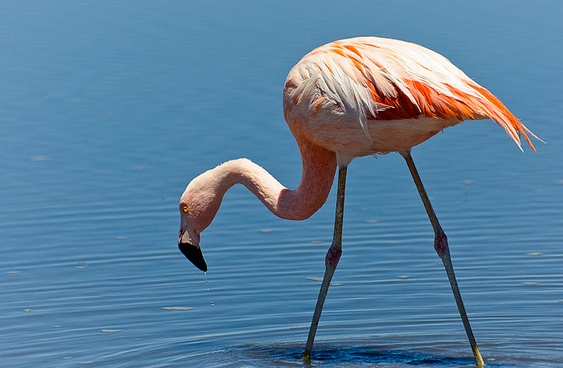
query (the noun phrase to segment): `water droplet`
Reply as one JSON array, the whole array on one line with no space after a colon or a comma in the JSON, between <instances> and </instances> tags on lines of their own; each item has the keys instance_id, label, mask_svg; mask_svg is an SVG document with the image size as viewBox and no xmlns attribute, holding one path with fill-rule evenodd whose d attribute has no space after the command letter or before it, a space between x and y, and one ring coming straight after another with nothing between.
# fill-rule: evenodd
<instances>
[{"instance_id":1,"label":"water droplet","mask_svg":"<svg viewBox=\"0 0 563 368\"><path fill-rule=\"evenodd\" d=\"M208 278L207 276L207 272L204 272L205 281L206 285L206 290L209 291L210 291Z\"/></svg>"},{"instance_id":2,"label":"water droplet","mask_svg":"<svg viewBox=\"0 0 563 368\"><path fill-rule=\"evenodd\" d=\"M206 284L206 288L207 292L210 292L211 291L209 285L209 281L207 277L207 272L204 272L205 280ZM215 305L214 301L212 300L210 304L211 304L212 307L216 306Z\"/></svg>"}]
</instances>

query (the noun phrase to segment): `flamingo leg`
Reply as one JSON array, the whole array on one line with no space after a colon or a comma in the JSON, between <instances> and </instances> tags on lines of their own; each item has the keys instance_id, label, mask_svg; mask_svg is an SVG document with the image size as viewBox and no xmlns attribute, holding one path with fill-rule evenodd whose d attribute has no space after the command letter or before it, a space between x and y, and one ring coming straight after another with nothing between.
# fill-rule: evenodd
<instances>
[{"instance_id":1,"label":"flamingo leg","mask_svg":"<svg viewBox=\"0 0 563 368\"><path fill-rule=\"evenodd\" d=\"M453 267L446 235L442 228L434 211L430 201L417 170L409 150L405 151L399 152L405 159L427 213L435 233L434 247L438 255L441 259L444 265L451 287L465 330L473 352L476 362L478 368L484 367L484 362L474 337L458 286Z\"/></svg>"},{"instance_id":2,"label":"flamingo leg","mask_svg":"<svg viewBox=\"0 0 563 368\"><path fill-rule=\"evenodd\" d=\"M303 360L305 364L310 364L311 358L311 354L314 340L319 321L330 283L340 258L342 251L342 233L344 205L345 190L347 166L339 167L338 178L337 199L336 203L335 220L333 240L325 258L325 272L319 293L317 302L310 328L306 345L303 355Z\"/></svg>"}]
</instances>

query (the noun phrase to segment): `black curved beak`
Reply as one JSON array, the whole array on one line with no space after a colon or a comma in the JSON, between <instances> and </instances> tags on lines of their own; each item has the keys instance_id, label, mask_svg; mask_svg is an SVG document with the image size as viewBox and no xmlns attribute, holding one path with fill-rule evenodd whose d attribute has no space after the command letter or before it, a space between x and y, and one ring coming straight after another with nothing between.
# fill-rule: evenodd
<instances>
[{"instance_id":1,"label":"black curved beak","mask_svg":"<svg viewBox=\"0 0 563 368\"><path fill-rule=\"evenodd\" d=\"M207 271L207 265L205 261L200 247L193 245L189 243L179 243L178 245L180 250L188 260L194 264L197 268L205 272Z\"/></svg>"}]
</instances>

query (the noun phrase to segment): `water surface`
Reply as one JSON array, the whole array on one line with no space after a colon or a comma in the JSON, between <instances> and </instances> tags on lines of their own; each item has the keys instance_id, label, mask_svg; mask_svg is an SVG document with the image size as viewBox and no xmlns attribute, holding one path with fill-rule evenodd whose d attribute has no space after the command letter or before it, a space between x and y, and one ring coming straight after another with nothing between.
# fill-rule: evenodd
<instances>
[{"instance_id":1,"label":"water surface","mask_svg":"<svg viewBox=\"0 0 563 368\"><path fill-rule=\"evenodd\" d=\"M209 271L205 276L179 254L176 244L178 225L177 200L190 178L230 158L249 157L266 168L288 187L298 186L301 170L297 147L283 120L280 94L287 71L311 48L336 39L360 35L388 36L416 42L440 52L489 89L548 144L537 144L538 153L521 153L496 125L486 120L449 128L412 152L448 237L462 292L475 333L488 365L500 367L558 367L563 359L563 132L561 120L562 2L407 2L396 4L362 1L349 6L334 2L289 2L277 4L260 2L199 4L182 2L8 3L0 4L0 81L0 237L0 364L5 367L71 367L84 364L117 367L175 367L302 366L300 360L324 267L324 255L331 241L335 193L321 210L304 223L275 218L243 187L230 190L214 222L201 237ZM326 302L315 345L314 365L333 367L472 366L471 354L444 271L432 248L433 234L402 157L390 155L357 159L349 168L344 236L344 252Z\"/></svg>"}]
</instances>

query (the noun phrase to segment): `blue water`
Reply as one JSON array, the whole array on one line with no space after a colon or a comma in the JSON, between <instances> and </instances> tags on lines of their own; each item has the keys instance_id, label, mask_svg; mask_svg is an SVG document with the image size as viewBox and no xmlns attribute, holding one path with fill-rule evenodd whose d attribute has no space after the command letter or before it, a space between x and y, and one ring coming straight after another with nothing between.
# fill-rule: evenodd
<instances>
[{"instance_id":1,"label":"blue water","mask_svg":"<svg viewBox=\"0 0 563 368\"><path fill-rule=\"evenodd\" d=\"M234 367L301 366L300 358L324 269L324 255L331 241L335 193L318 213L303 223L274 218L244 187L229 191L213 224L202 235L202 246L210 269L206 276L191 265L177 249L178 199L190 178L230 158L247 157L264 166L289 188L298 185L301 172L297 146L283 121L280 93L288 70L310 49L331 40L359 35L376 35L410 40L439 51L492 92L548 144L537 143L538 153L521 153L499 127L489 121L470 122L447 130L413 150L413 155L449 239L460 285L477 340L487 363L494 367L559 367L563 361L563 130L562 119L563 3L559 1L441 2L297 2L44 2L0 2L0 365L8 367ZM359 159L349 167L344 230L344 252L330 290L317 335L313 364L325 367L472 366L471 354L445 274L432 247L433 233L401 156L393 154Z\"/></svg>"}]
</instances>

